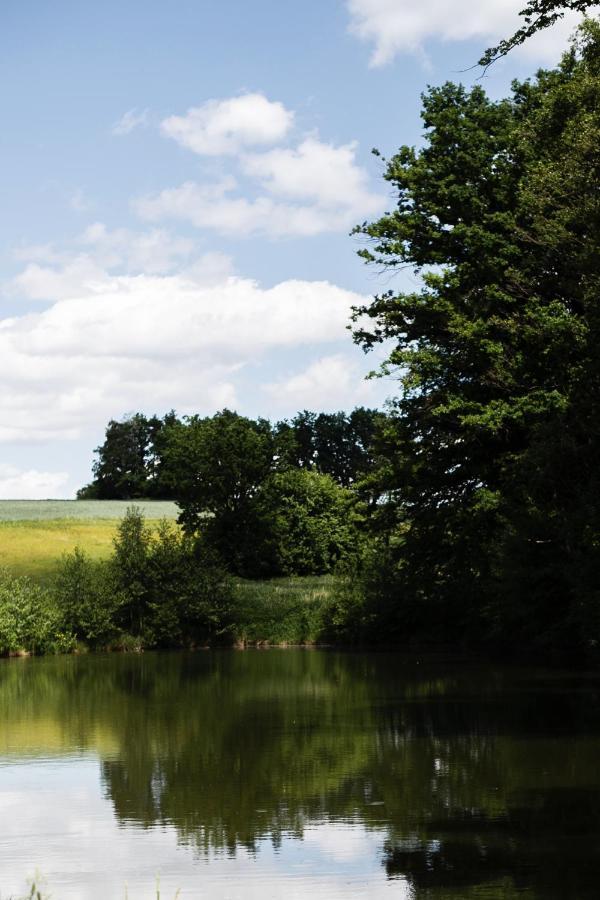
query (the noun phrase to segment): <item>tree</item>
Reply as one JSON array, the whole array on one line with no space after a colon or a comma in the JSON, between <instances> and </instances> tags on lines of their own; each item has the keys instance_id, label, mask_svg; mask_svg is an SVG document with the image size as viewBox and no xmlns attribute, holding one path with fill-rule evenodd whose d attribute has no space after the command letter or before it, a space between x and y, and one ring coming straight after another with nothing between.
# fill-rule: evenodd
<instances>
[{"instance_id":1,"label":"tree","mask_svg":"<svg viewBox=\"0 0 600 900\"><path fill-rule=\"evenodd\" d=\"M556 23L569 10L585 13L590 8L598 5L597 0L530 0L527 5L519 14L525 19L525 24L515 32L513 36L500 42L497 46L488 49L480 60L480 65L487 67L493 62L524 42L537 33Z\"/></svg>"},{"instance_id":2,"label":"tree","mask_svg":"<svg viewBox=\"0 0 600 900\"><path fill-rule=\"evenodd\" d=\"M78 492L79 499L135 499L150 497L155 499L168 498L167 490L162 479L161 434L178 420L173 410L162 419L154 416L149 418L139 412L120 421L111 420L107 425L104 443L95 450L97 459L93 466L94 480Z\"/></svg>"},{"instance_id":3,"label":"tree","mask_svg":"<svg viewBox=\"0 0 600 900\"><path fill-rule=\"evenodd\" d=\"M258 500L258 505L263 526L261 530L262 542L257 548L258 559L270 569L264 574L275 575L319 575L331 572L339 561L355 553L359 539L358 532L362 514L355 494L337 484L331 476L304 469L290 469L272 474L262 487Z\"/></svg>"},{"instance_id":4,"label":"tree","mask_svg":"<svg viewBox=\"0 0 600 900\"><path fill-rule=\"evenodd\" d=\"M279 455L284 466L317 471L331 476L339 485L348 486L352 484L367 471L371 463L370 450L378 425L384 416L377 410L358 407L349 415L343 412L318 414L304 410L291 420L278 423L275 429Z\"/></svg>"},{"instance_id":5,"label":"tree","mask_svg":"<svg viewBox=\"0 0 600 900\"><path fill-rule=\"evenodd\" d=\"M600 503L595 460L600 450L599 418L600 382L598 291L600 275L599 248L600 30L591 22L557 69L539 73L535 81L514 85L512 98L492 103L479 86L470 91L450 83L430 90L422 102L427 141L420 151L405 146L387 163L386 178L398 193L397 209L356 230L373 244L360 252L366 261L391 268L410 265L421 275L422 288L410 293L385 292L357 312L355 338L366 350L387 339L395 343L384 370L400 372L402 390L386 426L381 484L391 508L380 520L393 561L389 585L395 596L396 625L405 632L438 633L448 639L486 630L506 635L511 627L523 641L542 640L579 647L599 637L593 615L599 563Z\"/></svg>"},{"instance_id":6,"label":"tree","mask_svg":"<svg viewBox=\"0 0 600 900\"><path fill-rule=\"evenodd\" d=\"M164 451L166 472L175 499L181 507L180 521L189 533L201 532L235 573L243 574L251 567L254 548L261 526L256 503L257 495L263 483L275 466L275 443L270 423L263 419L254 421L226 409L210 418L193 417L170 429Z\"/></svg>"}]
</instances>

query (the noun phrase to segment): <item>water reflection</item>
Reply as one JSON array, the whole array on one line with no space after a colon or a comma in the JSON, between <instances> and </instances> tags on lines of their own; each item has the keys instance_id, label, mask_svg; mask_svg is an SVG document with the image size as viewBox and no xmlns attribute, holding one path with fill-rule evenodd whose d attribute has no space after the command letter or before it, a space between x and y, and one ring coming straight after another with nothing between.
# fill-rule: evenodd
<instances>
[{"instance_id":1,"label":"water reflection","mask_svg":"<svg viewBox=\"0 0 600 900\"><path fill-rule=\"evenodd\" d=\"M47 659L6 662L0 666L0 812L12 825L0 839L0 869L17 877L15 852L28 834L28 871L43 864L55 895L106 897L106 878L94 893L107 851L115 862L109 874L115 897L131 874L121 852L132 840L151 884L158 862L167 863L173 882L199 897L198 873L207 896L236 896L250 896L248 879L263 887L263 896L283 896L282 878L293 877L296 895L335 896L338 874L345 891L444 900L452 898L596 898L600 876L600 680L595 677L500 669L420 658L293 650ZM52 877L60 868L48 849L47 834L62 831L66 814L76 818L63 834L60 885ZM64 861L64 843L71 848L71 863ZM99 856L92 845L100 839L105 848Z\"/></svg>"}]
</instances>

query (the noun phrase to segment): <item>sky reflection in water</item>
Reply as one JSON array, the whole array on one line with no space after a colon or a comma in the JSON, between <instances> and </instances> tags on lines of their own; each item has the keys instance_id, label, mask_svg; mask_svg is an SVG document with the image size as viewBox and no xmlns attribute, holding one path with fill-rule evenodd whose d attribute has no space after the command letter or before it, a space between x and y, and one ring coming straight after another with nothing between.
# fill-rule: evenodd
<instances>
[{"instance_id":1,"label":"sky reflection in water","mask_svg":"<svg viewBox=\"0 0 600 900\"><path fill-rule=\"evenodd\" d=\"M492 668L415 657L288 650L244 653L165 654L16 661L0 663L0 864L2 897L21 890L35 868L43 872L53 897L95 900L124 896L126 884L130 900L151 896L159 873L164 899L180 888L183 896L222 898L387 897L435 900L466 898L541 900L595 898L600 871L600 712L600 681L594 676Z\"/></svg>"}]
</instances>

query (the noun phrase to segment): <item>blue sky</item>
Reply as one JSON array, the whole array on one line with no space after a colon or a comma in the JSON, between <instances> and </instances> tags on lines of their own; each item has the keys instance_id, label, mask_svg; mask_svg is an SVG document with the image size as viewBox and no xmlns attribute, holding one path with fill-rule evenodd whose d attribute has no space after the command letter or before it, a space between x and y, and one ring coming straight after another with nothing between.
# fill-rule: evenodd
<instances>
[{"instance_id":1,"label":"blue sky","mask_svg":"<svg viewBox=\"0 0 600 900\"><path fill-rule=\"evenodd\" d=\"M480 71L469 68L488 44L513 29L522 0L327 0L282 3L271 0L169 0L106 0L102 4L79 0L5 0L0 13L1 147L0 292L0 497L70 496L89 479L93 448L101 441L106 421L136 411L210 414L225 405L248 414L282 418L304 408L331 410L381 404L396 389L393 382L363 380L378 361L354 347L346 327L350 306L386 285L356 257L357 240L348 235L353 225L394 205L372 146L389 156L400 144L420 142L419 97L426 86L450 79L473 83ZM556 61L576 21L570 18L491 69L483 83L493 97L506 93L512 80Z\"/></svg>"}]
</instances>

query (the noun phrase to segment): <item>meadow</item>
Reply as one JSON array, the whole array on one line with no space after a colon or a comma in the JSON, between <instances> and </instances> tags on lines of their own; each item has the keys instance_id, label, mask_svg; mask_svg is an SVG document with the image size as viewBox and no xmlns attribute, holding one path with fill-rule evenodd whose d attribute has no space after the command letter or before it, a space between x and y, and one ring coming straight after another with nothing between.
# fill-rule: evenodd
<instances>
[{"instance_id":1,"label":"meadow","mask_svg":"<svg viewBox=\"0 0 600 900\"><path fill-rule=\"evenodd\" d=\"M150 526L165 518L174 520L178 513L177 504L166 501L138 501L0 500L0 566L19 576L25 576L42 585L49 586L58 572L63 556L79 547L93 560L108 559L113 551L113 540L119 522L131 506L138 507ZM311 643L318 640L330 600L334 579L330 576L314 576L253 580L235 579L237 619L236 637L239 643L252 645L263 643L283 644Z\"/></svg>"},{"instance_id":2,"label":"meadow","mask_svg":"<svg viewBox=\"0 0 600 900\"><path fill-rule=\"evenodd\" d=\"M133 504L140 509L148 521L157 521L163 518L175 519L178 513L177 504L166 501L89 501L65 500L0 500L0 566L19 576L27 576L41 583L47 583L55 575L63 555L80 546L92 559L105 559L110 555L113 546L112 542L118 523Z\"/></svg>"}]
</instances>

